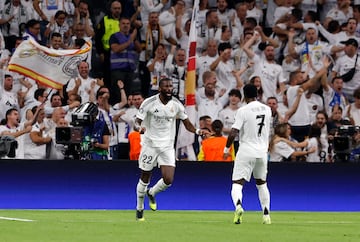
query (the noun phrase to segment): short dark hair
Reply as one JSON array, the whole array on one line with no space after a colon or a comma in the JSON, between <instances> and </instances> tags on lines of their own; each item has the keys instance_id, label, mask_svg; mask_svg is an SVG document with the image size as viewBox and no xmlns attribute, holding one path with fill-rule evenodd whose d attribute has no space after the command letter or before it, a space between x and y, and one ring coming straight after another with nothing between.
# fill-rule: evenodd
<instances>
[{"instance_id":1,"label":"short dark hair","mask_svg":"<svg viewBox=\"0 0 360 242\"><path fill-rule=\"evenodd\" d=\"M240 90L236 89L231 89L228 95L229 95L229 97L231 96L235 96L239 98L240 100L242 97Z\"/></svg>"},{"instance_id":2,"label":"short dark hair","mask_svg":"<svg viewBox=\"0 0 360 242\"><path fill-rule=\"evenodd\" d=\"M39 97L43 96L46 90L45 88L39 88L35 90L34 95L34 97L37 101Z\"/></svg>"},{"instance_id":3,"label":"short dark hair","mask_svg":"<svg viewBox=\"0 0 360 242\"><path fill-rule=\"evenodd\" d=\"M51 35L51 39L55 38L53 37L58 37L62 38L61 34L58 32L53 32Z\"/></svg>"},{"instance_id":4,"label":"short dark hair","mask_svg":"<svg viewBox=\"0 0 360 242\"><path fill-rule=\"evenodd\" d=\"M7 110L5 115L5 119L6 123L8 120L8 116L12 114L12 112L17 111L17 112L19 111L15 108L11 108Z\"/></svg>"},{"instance_id":5,"label":"short dark hair","mask_svg":"<svg viewBox=\"0 0 360 242\"><path fill-rule=\"evenodd\" d=\"M222 42L224 43L220 43L218 46L218 52L220 55L220 51L223 51L227 49L232 49L232 48L231 44L227 42Z\"/></svg>"},{"instance_id":6,"label":"short dark hair","mask_svg":"<svg viewBox=\"0 0 360 242\"><path fill-rule=\"evenodd\" d=\"M26 24L26 27L27 29L33 27L38 24L40 24L40 21L34 19L30 19Z\"/></svg>"},{"instance_id":7,"label":"short dark hair","mask_svg":"<svg viewBox=\"0 0 360 242\"><path fill-rule=\"evenodd\" d=\"M163 82L171 81L173 80L167 77L163 77L165 78L160 79L159 83L159 87L162 86Z\"/></svg>"},{"instance_id":8,"label":"short dark hair","mask_svg":"<svg viewBox=\"0 0 360 242\"><path fill-rule=\"evenodd\" d=\"M360 98L360 88L359 88L355 90L353 94L354 98Z\"/></svg>"}]
</instances>

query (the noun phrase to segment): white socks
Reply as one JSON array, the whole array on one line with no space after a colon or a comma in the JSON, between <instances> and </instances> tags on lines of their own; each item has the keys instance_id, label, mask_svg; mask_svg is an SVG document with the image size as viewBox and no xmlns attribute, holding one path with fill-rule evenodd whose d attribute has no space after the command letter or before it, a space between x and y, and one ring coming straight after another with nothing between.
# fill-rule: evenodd
<instances>
[{"instance_id":1,"label":"white socks","mask_svg":"<svg viewBox=\"0 0 360 242\"><path fill-rule=\"evenodd\" d=\"M233 183L232 185L231 196L235 207L236 209L236 206L240 203L241 207L242 205L242 199L243 195L242 192L243 186L241 184Z\"/></svg>"},{"instance_id":2,"label":"white socks","mask_svg":"<svg viewBox=\"0 0 360 242\"><path fill-rule=\"evenodd\" d=\"M256 185L258 190L258 195L261 206L264 213L264 214L268 214L270 211L270 193L268 189L266 182L265 184L260 185Z\"/></svg>"},{"instance_id":3,"label":"white socks","mask_svg":"<svg viewBox=\"0 0 360 242\"><path fill-rule=\"evenodd\" d=\"M149 183L144 183L140 178L136 188L137 198L137 202L136 209L139 210L143 210L144 208L144 200L147 188Z\"/></svg>"},{"instance_id":4,"label":"white socks","mask_svg":"<svg viewBox=\"0 0 360 242\"><path fill-rule=\"evenodd\" d=\"M168 185L164 183L164 181L162 177L151 189L150 187L149 194L153 196L154 196L160 192L164 191L165 190L172 185L170 184Z\"/></svg>"}]
</instances>

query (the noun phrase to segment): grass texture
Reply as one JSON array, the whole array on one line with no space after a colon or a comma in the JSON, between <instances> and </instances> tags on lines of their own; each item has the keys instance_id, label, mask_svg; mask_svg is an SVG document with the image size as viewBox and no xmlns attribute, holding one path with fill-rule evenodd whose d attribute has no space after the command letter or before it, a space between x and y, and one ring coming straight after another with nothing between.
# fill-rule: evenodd
<instances>
[{"instance_id":1,"label":"grass texture","mask_svg":"<svg viewBox=\"0 0 360 242\"><path fill-rule=\"evenodd\" d=\"M112 242L116 241L125 242L196 242L269 241L322 241L331 242L360 241L360 212L279 212L275 211L271 212L272 225L263 225L261 212L245 211L242 224L238 225L232 224L233 212L225 211L145 211L145 222L135 221L135 211L123 210L0 210L0 242L42 242L46 241L55 242L61 241L92 242ZM26 219L32 221L20 221Z\"/></svg>"}]
</instances>

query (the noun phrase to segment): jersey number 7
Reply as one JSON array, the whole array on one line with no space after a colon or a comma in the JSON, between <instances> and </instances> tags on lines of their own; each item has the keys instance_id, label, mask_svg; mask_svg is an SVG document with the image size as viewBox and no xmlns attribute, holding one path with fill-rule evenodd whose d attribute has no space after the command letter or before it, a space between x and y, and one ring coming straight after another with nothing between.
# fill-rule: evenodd
<instances>
[{"instance_id":1,"label":"jersey number 7","mask_svg":"<svg viewBox=\"0 0 360 242\"><path fill-rule=\"evenodd\" d=\"M262 132L262 127L263 129L264 123L265 115L258 115L257 114L256 119L260 119L260 121L257 125L259 126L258 132L258 136L260 137Z\"/></svg>"}]
</instances>

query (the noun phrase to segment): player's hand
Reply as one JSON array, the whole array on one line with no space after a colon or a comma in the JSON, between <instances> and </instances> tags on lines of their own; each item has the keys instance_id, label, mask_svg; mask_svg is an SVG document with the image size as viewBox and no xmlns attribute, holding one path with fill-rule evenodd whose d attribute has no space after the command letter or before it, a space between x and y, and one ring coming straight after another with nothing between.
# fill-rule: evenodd
<instances>
[{"instance_id":1,"label":"player's hand","mask_svg":"<svg viewBox=\"0 0 360 242\"><path fill-rule=\"evenodd\" d=\"M230 155L230 149L229 149L225 147L224 150L224 152L223 157L225 161Z\"/></svg>"}]
</instances>

